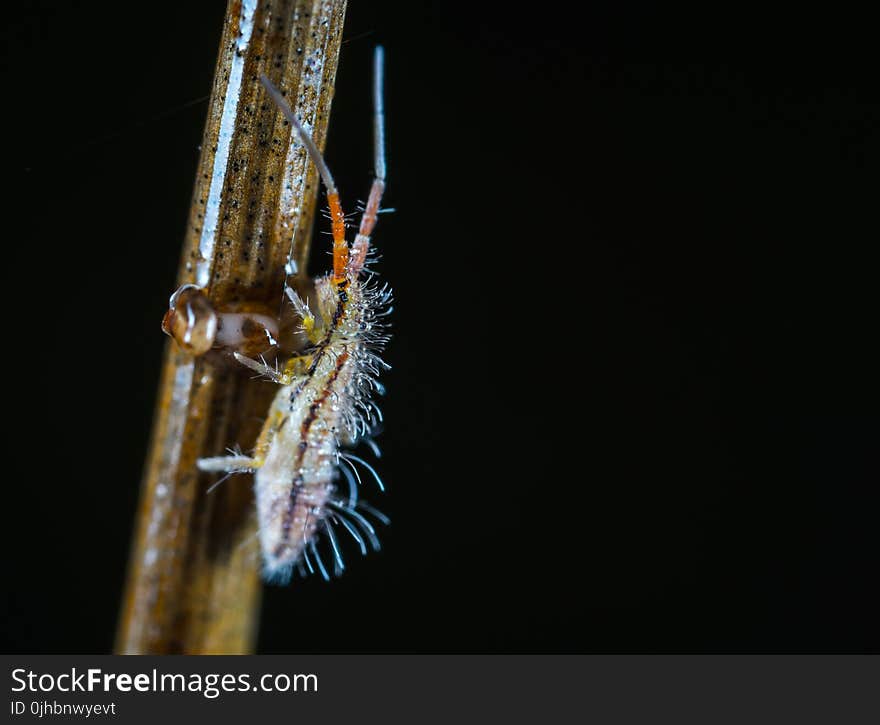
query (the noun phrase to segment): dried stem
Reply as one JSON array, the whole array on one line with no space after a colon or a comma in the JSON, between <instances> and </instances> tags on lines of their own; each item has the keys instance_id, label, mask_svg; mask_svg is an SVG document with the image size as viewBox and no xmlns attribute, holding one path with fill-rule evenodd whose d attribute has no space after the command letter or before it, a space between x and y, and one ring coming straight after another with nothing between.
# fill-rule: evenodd
<instances>
[{"instance_id":1,"label":"dried stem","mask_svg":"<svg viewBox=\"0 0 880 725\"><path fill-rule=\"evenodd\" d=\"M280 306L286 265L291 254L298 269L304 271L318 185L316 173L257 79L263 72L282 90L322 148L326 134L346 2L339 0L229 0L178 281L206 287L211 300L219 305L246 300ZM259 569L250 482L234 480L207 493L215 478L196 471L198 457L221 454L226 446L238 443L246 450L254 441L274 390L272 386L251 381L246 373L209 356L193 359L169 342L166 350L150 452L147 459L134 543L116 645L119 653L246 653L253 649L260 595Z\"/></svg>"}]
</instances>

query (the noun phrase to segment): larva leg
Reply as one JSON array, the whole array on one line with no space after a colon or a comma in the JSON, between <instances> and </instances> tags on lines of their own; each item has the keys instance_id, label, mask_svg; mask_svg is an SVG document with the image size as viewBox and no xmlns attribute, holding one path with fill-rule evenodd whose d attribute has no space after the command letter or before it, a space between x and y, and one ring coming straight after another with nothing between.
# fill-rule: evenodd
<instances>
[{"instance_id":1,"label":"larva leg","mask_svg":"<svg viewBox=\"0 0 880 725\"><path fill-rule=\"evenodd\" d=\"M257 442L253 456L247 456L237 453L230 456L225 456L202 458L197 461L198 468L203 471L210 472L239 473L250 473L254 472L263 465L266 456L273 443L277 430L283 422L284 417L280 410L274 409L267 418Z\"/></svg>"},{"instance_id":2,"label":"larva leg","mask_svg":"<svg viewBox=\"0 0 880 725\"><path fill-rule=\"evenodd\" d=\"M292 287L285 287L285 293L291 302L296 312L301 317L303 330L306 334L310 342L314 344L318 342L323 334L321 326L316 324L316 320L307 302L303 301Z\"/></svg>"},{"instance_id":3,"label":"larva leg","mask_svg":"<svg viewBox=\"0 0 880 725\"><path fill-rule=\"evenodd\" d=\"M208 472L241 473L245 473L252 472L259 468L261 462L256 459L246 456L241 455L237 456L227 456L204 458L198 460L197 465L200 470Z\"/></svg>"},{"instance_id":4,"label":"larva leg","mask_svg":"<svg viewBox=\"0 0 880 725\"><path fill-rule=\"evenodd\" d=\"M309 355L292 357L282 369L271 367L263 360L258 361L235 352L234 357L238 362L272 381L282 385L289 385L311 365L313 358Z\"/></svg>"}]
</instances>

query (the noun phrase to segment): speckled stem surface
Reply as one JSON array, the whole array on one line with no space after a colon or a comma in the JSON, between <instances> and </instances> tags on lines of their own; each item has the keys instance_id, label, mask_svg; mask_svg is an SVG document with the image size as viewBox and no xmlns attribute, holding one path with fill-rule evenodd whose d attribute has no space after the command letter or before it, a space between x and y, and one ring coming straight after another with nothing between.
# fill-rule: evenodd
<instances>
[{"instance_id":1,"label":"speckled stem surface","mask_svg":"<svg viewBox=\"0 0 880 725\"><path fill-rule=\"evenodd\" d=\"M325 141L346 4L345 0L229 0L178 279L207 288L210 299L218 306L247 300L280 307L285 270L304 270L318 187L317 173L258 80L264 72L285 94L321 149ZM118 653L247 653L253 651L260 601L259 557L251 477L239 476L207 493L216 476L197 471L197 458L221 454L228 445L240 444L246 451L253 445L276 387L251 380L249 373L212 356L193 358L168 341L116 643Z\"/></svg>"}]
</instances>

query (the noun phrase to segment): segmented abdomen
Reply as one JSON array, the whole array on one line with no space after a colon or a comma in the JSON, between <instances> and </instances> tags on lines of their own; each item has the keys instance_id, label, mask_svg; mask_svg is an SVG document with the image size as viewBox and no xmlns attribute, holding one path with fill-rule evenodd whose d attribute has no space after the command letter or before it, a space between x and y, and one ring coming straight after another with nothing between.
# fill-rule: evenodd
<instances>
[{"instance_id":1,"label":"segmented abdomen","mask_svg":"<svg viewBox=\"0 0 880 725\"><path fill-rule=\"evenodd\" d=\"M273 404L275 430L263 464L257 471L255 487L258 513L261 524L260 538L266 574L270 578L285 577L324 520L326 506L333 492L333 482L336 476L338 439L351 406L351 388L355 370L355 360L349 345L342 342L328 345L320 352L308 374L279 390Z\"/></svg>"}]
</instances>

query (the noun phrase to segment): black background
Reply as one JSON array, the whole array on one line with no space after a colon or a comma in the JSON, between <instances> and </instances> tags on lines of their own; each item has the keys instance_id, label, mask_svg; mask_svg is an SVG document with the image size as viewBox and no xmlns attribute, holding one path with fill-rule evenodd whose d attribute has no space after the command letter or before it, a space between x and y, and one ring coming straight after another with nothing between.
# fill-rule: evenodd
<instances>
[{"instance_id":1,"label":"black background","mask_svg":"<svg viewBox=\"0 0 880 725\"><path fill-rule=\"evenodd\" d=\"M776 652L877 651L876 409L869 401L876 319L875 270L867 255L876 244L880 104L871 21L841 12L734 5L672 8L627 2L524 6L353 2L348 15L327 155L349 207L367 192L371 169L369 75L372 46L386 45L390 214L380 224L381 270L397 294L381 468L391 490L380 503L393 519L382 554L353 562L345 576L329 585L315 578L265 592L260 652ZM206 107L195 100L209 93L224 8L218 3L116 4L30 2L4 11L4 280L6 284L6 436L4 649L17 653L110 651L164 340L158 327L174 282Z\"/></svg>"}]
</instances>

